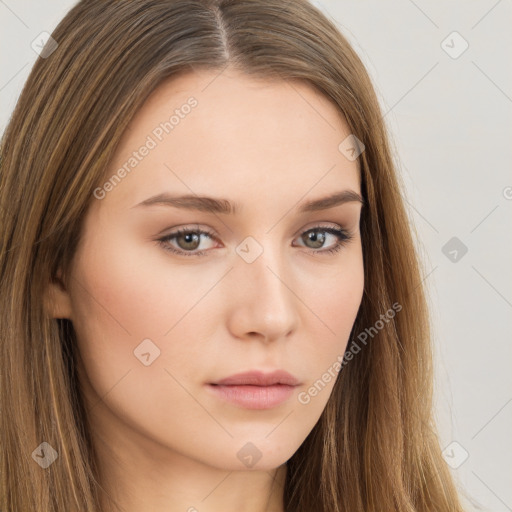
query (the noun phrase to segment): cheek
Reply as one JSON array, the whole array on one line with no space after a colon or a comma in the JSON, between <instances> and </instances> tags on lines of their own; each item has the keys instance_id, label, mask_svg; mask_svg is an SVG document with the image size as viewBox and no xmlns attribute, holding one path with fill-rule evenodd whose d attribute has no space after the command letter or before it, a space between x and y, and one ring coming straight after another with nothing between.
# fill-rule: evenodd
<instances>
[{"instance_id":1,"label":"cheek","mask_svg":"<svg viewBox=\"0 0 512 512\"><path fill-rule=\"evenodd\" d=\"M303 317L306 322L304 326L307 333L302 349L304 354L309 354L307 359L310 365L312 382L320 378L329 370L332 374L336 368L335 363L340 361L344 354L362 299L364 287L364 270L361 252L356 251L345 259L337 272L330 271L316 280L316 293L312 295L313 283L304 283L303 293L304 301L314 313ZM335 380L332 376L325 379L323 383L327 392L321 395L327 395L334 385ZM324 396L319 401L326 402L328 396Z\"/></svg>"},{"instance_id":2,"label":"cheek","mask_svg":"<svg viewBox=\"0 0 512 512\"><path fill-rule=\"evenodd\" d=\"M114 234L91 240L82 248L74 269L75 285L72 290L73 320L84 370L83 390L92 408L99 413L99 397L117 417L149 437L183 436L179 425L169 428L174 415L178 413L185 426L204 422L199 409L179 384L185 379L180 372L191 371L197 363L198 348L193 346L193 338L184 343L184 328L190 320L187 312L208 288L208 282L201 281L178 266L171 267L166 259L167 255L151 244L136 244Z\"/></svg>"},{"instance_id":3,"label":"cheek","mask_svg":"<svg viewBox=\"0 0 512 512\"><path fill-rule=\"evenodd\" d=\"M143 243L117 230L97 234L84 244L76 260L72 292L73 312L73 323L77 334L80 351L89 378L100 395L109 391L115 383L129 370L144 382L150 368L153 374L156 367L163 373L163 367L190 369L200 347L196 346L204 337L200 331L208 329L208 322L203 321L207 313L213 318L215 305L205 295L218 279L218 272L199 271L180 265L170 263L168 254L161 248L151 243ZM147 367L141 361L149 350L151 360L156 362ZM196 336L186 337L186 326L194 329Z\"/></svg>"},{"instance_id":4,"label":"cheek","mask_svg":"<svg viewBox=\"0 0 512 512\"><path fill-rule=\"evenodd\" d=\"M87 318L87 327L99 332L108 332L112 340L130 338L132 342L146 338L155 338L162 337L186 311L207 287L198 277L194 283L194 272L185 272L177 265L170 265L164 250L153 244L131 241L128 237L109 234L95 240L83 248L76 269L76 276L81 286L76 287L73 301L78 307L78 320Z\"/></svg>"},{"instance_id":5,"label":"cheek","mask_svg":"<svg viewBox=\"0 0 512 512\"><path fill-rule=\"evenodd\" d=\"M325 326L330 333L335 335L327 338L334 344L338 340L346 341L354 322L362 299L364 287L364 270L361 246L357 243L341 258L335 269L330 268L317 274L316 282L304 283L304 293L308 294L307 289L318 291L313 295L309 291L309 296L314 310L318 315L319 319L324 322Z\"/></svg>"},{"instance_id":6,"label":"cheek","mask_svg":"<svg viewBox=\"0 0 512 512\"><path fill-rule=\"evenodd\" d=\"M155 321L155 315L163 308L162 299L154 289L157 278L154 266L147 264L138 250L127 242L127 238L114 232L108 232L89 237L77 256L73 271L75 277L71 291L73 307L73 324L77 333L80 352L90 379L97 387L96 391L100 394L109 390L115 382L137 362L133 350L145 339L160 336L162 328ZM169 312L173 310L172 293L163 300Z\"/></svg>"}]
</instances>

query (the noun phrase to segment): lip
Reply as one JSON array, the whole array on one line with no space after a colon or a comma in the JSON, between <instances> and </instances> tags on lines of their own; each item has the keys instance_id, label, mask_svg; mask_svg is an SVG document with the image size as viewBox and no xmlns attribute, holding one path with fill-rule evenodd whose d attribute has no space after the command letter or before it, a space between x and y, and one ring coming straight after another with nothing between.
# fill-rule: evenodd
<instances>
[{"instance_id":1,"label":"lip","mask_svg":"<svg viewBox=\"0 0 512 512\"><path fill-rule=\"evenodd\" d=\"M268 373L260 371L252 371L236 374L212 383L207 383L207 389L219 398L242 408L258 410L269 409L277 406L289 399L295 389L300 383L298 379L289 373L283 370L278 370Z\"/></svg>"},{"instance_id":2,"label":"lip","mask_svg":"<svg viewBox=\"0 0 512 512\"><path fill-rule=\"evenodd\" d=\"M238 373L212 383L210 384L221 385L242 385L265 386L269 386L277 384L282 384L290 386L295 386L300 384L299 380L289 373L284 370L277 370L270 372L266 372L255 370L246 372Z\"/></svg>"}]
</instances>

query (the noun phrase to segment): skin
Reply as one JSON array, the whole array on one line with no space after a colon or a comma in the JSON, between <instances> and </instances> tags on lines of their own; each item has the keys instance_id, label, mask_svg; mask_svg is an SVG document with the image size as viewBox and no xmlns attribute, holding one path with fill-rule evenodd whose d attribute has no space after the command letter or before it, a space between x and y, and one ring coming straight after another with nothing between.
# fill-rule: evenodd
<instances>
[{"instance_id":1,"label":"skin","mask_svg":"<svg viewBox=\"0 0 512 512\"><path fill-rule=\"evenodd\" d=\"M126 512L228 512L282 512L286 464L316 424L333 389L334 378L305 405L297 398L325 373L345 350L362 297L364 284L362 251L359 227L361 205L357 200L316 212L297 213L297 208L304 202L348 189L361 194L358 162L348 160L337 147L351 132L333 104L305 83L256 80L229 69L222 72L191 72L161 83L131 122L109 168L108 179L171 113L193 95L199 103L126 177L101 199L93 198L85 220L83 234L68 277L50 285L51 316L70 319L76 330L81 358L79 373L99 459L104 488ZM265 371L286 369L302 382L287 401L271 409L251 410L228 403L210 394L205 384L252 368ZM157 205L146 207L134 205L161 192L225 198L241 206L235 216ZM181 256L168 251L156 241L179 227L211 230L216 238L200 235L199 247L181 237L168 240L167 245L186 252L205 250L205 256ZM302 239L302 234L317 226L346 229L353 237L334 253L324 252L340 240L318 228L315 234L326 237L323 244ZM143 339L151 339L161 354L147 367L133 353ZM250 235L264 251L250 264L235 249ZM249 442L262 457L250 468L236 454Z\"/></svg>"}]
</instances>

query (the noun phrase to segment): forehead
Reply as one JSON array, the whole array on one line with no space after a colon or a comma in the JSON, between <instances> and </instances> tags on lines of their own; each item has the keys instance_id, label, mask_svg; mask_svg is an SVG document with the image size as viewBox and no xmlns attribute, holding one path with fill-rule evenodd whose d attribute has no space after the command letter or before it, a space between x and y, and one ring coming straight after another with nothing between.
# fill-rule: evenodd
<instances>
[{"instance_id":1,"label":"forehead","mask_svg":"<svg viewBox=\"0 0 512 512\"><path fill-rule=\"evenodd\" d=\"M323 192L348 188L359 191L359 174L357 162L348 160L339 150L339 145L351 132L334 104L308 84L300 81L270 80L256 79L231 70L190 72L164 81L152 93L133 118L118 147L110 166L108 177L124 166L124 179L106 197L111 204L116 202L126 209L154 194L165 192L227 196L238 202L249 202L266 197L270 203L277 197L296 201L310 190L317 196Z\"/></svg>"}]
</instances>

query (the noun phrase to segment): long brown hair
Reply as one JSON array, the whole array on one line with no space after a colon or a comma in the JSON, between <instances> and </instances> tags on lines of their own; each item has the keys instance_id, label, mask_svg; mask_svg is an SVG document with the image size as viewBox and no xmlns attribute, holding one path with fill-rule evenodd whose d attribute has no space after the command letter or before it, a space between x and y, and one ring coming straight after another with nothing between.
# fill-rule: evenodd
<instances>
[{"instance_id":1,"label":"long brown hair","mask_svg":"<svg viewBox=\"0 0 512 512\"><path fill-rule=\"evenodd\" d=\"M81 0L65 17L51 35L58 45L37 60L21 94L1 143L0 208L1 213L0 368L0 509L4 511L68 512L72 510L98 512L102 489L76 373L75 333L69 320L50 318L44 307L45 290L60 268L67 274L95 188L101 184L113 152L131 118L162 80L193 69L223 70L228 65L256 78L305 81L331 100L365 148L359 159L364 206L361 221L365 276L364 295L353 330L353 342L395 304L402 306L342 369L326 407L313 430L290 460L283 495L286 512L423 511L449 512L462 510L454 483L442 457L432 412L432 359L427 308L420 267L381 112L369 77L360 59L331 21L305 0ZM32 459L31 453L44 441L55 447L61 459L43 471Z\"/></svg>"}]
</instances>

